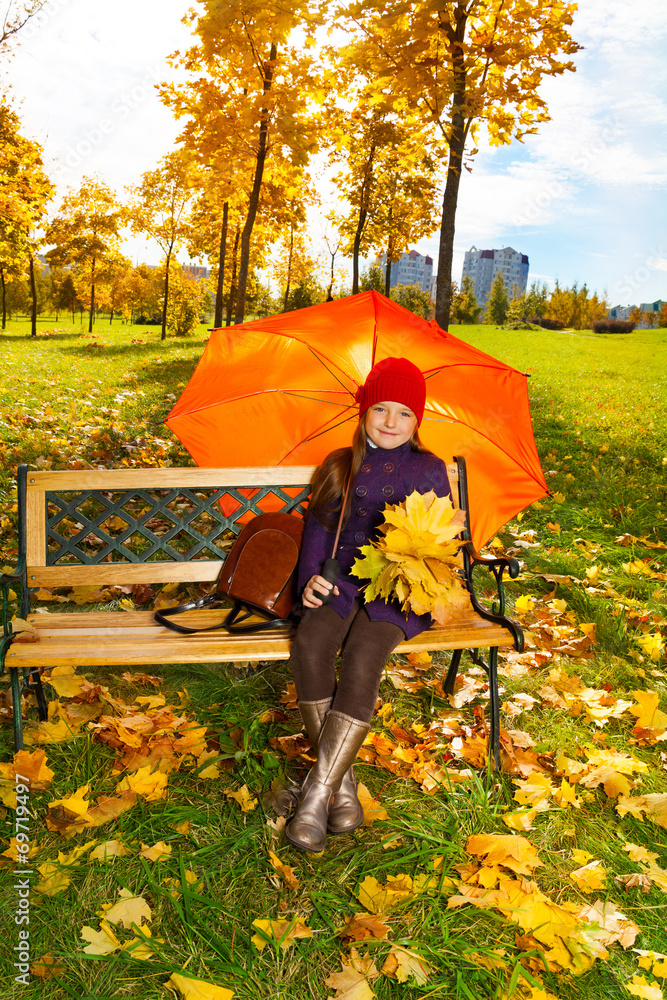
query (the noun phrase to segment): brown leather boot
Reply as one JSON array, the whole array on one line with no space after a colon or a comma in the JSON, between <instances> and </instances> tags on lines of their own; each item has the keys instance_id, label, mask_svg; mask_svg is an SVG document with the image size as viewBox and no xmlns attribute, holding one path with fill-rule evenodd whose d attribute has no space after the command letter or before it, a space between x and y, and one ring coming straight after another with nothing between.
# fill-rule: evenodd
<instances>
[{"instance_id":1,"label":"brown leather boot","mask_svg":"<svg viewBox=\"0 0 667 1000\"><path fill-rule=\"evenodd\" d=\"M332 711L327 716L319 736L317 762L307 776L303 786L300 802L293 818L285 829L286 838L292 845L309 852L318 853L325 849L329 809L334 795L339 789L343 777L350 767L369 729L369 725L344 714Z\"/></svg>"},{"instance_id":2,"label":"brown leather boot","mask_svg":"<svg viewBox=\"0 0 667 1000\"><path fill-rule=\"evenodd\" d=\"M363 808L357 794L357 783L353 768L351 766L343 777L340 787L329 807L328 822L328 833L341 834L351 832L361 826L365 818ZM317 750L320 733L327 714L331 707L333 698L312 702L299 702L298 706L306 731L314 750Z\"/></svg>"}]
</instances>

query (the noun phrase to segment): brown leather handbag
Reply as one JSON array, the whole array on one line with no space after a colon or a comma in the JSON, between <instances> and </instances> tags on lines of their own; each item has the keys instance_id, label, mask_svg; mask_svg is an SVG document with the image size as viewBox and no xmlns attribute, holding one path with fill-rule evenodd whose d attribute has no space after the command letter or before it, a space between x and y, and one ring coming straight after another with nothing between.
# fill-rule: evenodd
<instances>
[{"instance_id":1,"label":"brown leather handbag","mask_svg":"<svg viewBox=\"0 0 667 1000\"><path fill-rule=\"evenodd\" d=\"M181 634L189 634L221 628L236 634L248 634L267 629L297 624L296 603L296 574L304 527L303 519L284 513L265 513L257 516L243 528L226 558L218 579L215 594L172 608L155 611L154 617L157 622ZM223 622L204 628L191 628L171 622L168 617L191 610L220 605L232 601L232 607ZM246 625L241 624L257 613L267 620Z\"/></svg>"}]
</instances>

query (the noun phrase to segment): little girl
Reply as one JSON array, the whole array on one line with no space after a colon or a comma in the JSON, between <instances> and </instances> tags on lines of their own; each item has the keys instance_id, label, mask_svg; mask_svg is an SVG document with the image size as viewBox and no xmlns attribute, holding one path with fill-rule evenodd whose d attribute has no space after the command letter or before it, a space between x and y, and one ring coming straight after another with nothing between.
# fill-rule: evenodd
<instances>
[{"instance_id":1,"label":"little girl","mask_svg":"<svg viewBox=\"0 0 667 1000\"><path fill-rule=\"evenodd\" d=\"M424 377L417 367L405 358L388 358L375 364L356 396L360 416L351 447L331 452L314 473L299 567L299 586L305 611L294 638L290 662L297 692L299 711L318 759L306 778L295 815L286 828L287 841L305 851L322 852L328 833L348 833L363 824L364 812L358 798L352 765L369 728L388 654L405 638L412 638L432 625L431 615L404 614L399 604L378 599L366 604L361 595L366 584L349 574L361 546L376 538L386 505L403 502L415 489L422 495L432 489L439 497L451 496L445 463L421 446L418 433L424 410L426 393ZM340 565L339 578L328 603L322 603L333 587L320 575L325 561L330 557L348 477L352 478L337 555ZM334 661L342 648L338 684Z\"/></svg>"}]
</instances>

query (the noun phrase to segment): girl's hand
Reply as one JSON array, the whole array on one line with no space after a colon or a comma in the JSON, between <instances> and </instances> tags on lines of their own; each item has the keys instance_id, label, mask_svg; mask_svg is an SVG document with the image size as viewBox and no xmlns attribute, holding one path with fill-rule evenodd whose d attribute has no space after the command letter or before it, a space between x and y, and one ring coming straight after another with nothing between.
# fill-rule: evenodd
<instances>
[{"instance_id":1,"label":"girl's hand","mask_svg":"<svg viewBox=\"0 0 667 1000\"><path fill-rule=\"evenodd\" d=\"M313 575L307 583L303 590L302 601L303 605L308 608L316 608L322 605L322 600L318 597L318 593L325 596L330 592L332 585L320 575ZM339 596L339 591L338 587L334 585L334 596Z\"/></svg>"}]
</instances>

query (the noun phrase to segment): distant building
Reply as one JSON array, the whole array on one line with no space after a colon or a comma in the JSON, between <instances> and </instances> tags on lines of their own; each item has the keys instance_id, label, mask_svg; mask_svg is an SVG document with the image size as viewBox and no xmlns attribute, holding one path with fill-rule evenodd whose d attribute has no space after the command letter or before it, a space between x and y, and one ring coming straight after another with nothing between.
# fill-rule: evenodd
<instances>
[{"instance_id":1,"label":"distant building","mask_svg":"<svg viewBox=\"0 0 667 1000\"><path fill-rule=\"evenodd\" d=\"M208 279L210 272L209 268L203 266L193 265L183 265L183 271L195 278L200 279Z\"/></svg>"},{"instance_id":2,"label":"distant building","mask_svg":"<svg viewBox=\"0 0 667 1000\"><path fill-rule=\"evenodd\" d=\"M608 318L612 319L625 321L629 320L630 314L637 307L633 305L623 307L619 305L610 309L608 313Z\"/></svg>"},{"instance_id":3,"label":"distant building","mask_svg":"<svg viewBox=\"0 0 667 1000\"><path fill-rule=\"evenodd\" d=\"M472 278L475 297L479 305L485 310L487 304L494 278L498 272L502 274L509 295L512 296L514 288L520 294L526 293L529 269L529 258L510 247L493 250L478 250L474 245L465 255L462 273L462 281L467 276Z\"/></svg>"},{"instance_id":4,"label":"distant building","mask_svg":"<svg viewBox=\"0 0 667 1000\"><path fill-rule=\"evenodd\" d=\"M608 313L608 318L619 320L629 320L632 312L639 309L641 316L636 326L640 329L652 328L658 325L660 313L664 304L664 300L657 300L653 302L642 303L637 307L636 305L622 306L618 305L610 309Z\"/></svg>"},{"instance_id":5,"label":"distant building","mask_svg":"<svg viewBox=\"0 0 667 1000\"><path fill-rule=\"evenodd\" d=\"M390 283L390 289L400 285L408 285L417 284L422 291L431 292L433 273L433 259L429 256L420 255L415 249L403 254L398 261L391 264ZM377 263L386 279L386 254L382 254Z\"/></svg>"}]
</instances>

